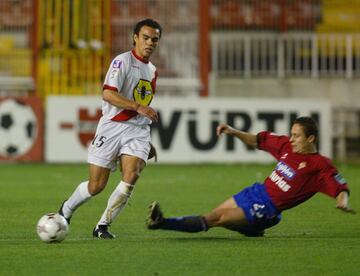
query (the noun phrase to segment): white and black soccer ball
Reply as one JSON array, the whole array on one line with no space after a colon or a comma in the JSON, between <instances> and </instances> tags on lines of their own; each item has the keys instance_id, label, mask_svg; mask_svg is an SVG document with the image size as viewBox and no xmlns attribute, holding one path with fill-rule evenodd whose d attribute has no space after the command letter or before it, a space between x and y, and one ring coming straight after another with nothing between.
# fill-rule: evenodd
<instances>
[{"instance_id":1,"label":"white and black soccer ball","mask_svg":"<svg viewBox=\"0 0 360 276\"><path fill-rule=\"evenodd\" d=\"M6 99L0 102L0 156L11 157L16 157L27 153L32 147L35 141L37 134L36 116L31 107L20 102L14 99Z\"/></svg>"},{"instance_id":2,"label":"white and black soccer ball","mask_svg":"<svg viewBox=\"0 0 360 276\"><path fill-rule=\"evenodd\" d=\"M40 218L37 225L37 233L40 239L45 242L48 243L55 242L59 242L63 241L66 237L69 231L69 226L65 218L59 214L57 213L48 213Z\"/></svg>"}]
</instances>

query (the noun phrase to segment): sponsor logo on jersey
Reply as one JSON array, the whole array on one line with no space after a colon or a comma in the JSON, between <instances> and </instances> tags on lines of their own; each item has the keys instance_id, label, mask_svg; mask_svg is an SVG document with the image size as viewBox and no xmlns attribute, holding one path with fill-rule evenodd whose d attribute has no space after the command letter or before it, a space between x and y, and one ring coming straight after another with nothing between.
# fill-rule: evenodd
<instances>
[{"instance_id":1,"label":"sponsor logo on jersey","mask_svg":"<svg viewBox=\"0 0 360 276\"><path fill-rule=\"evenodd\" d=\"M342 185L346 184L346 180L344 179L340 173L337 173L334 177L335 180L341 185Z\"/></svg>"},{"instance_id":2,"label":"sponsor logo on jersey","mask_svg":"<svg viewBox=\"0 0 360 276\"><path fill-rule=\"evenodd\" d=\"M150 81L146 80L140 79L133 91L134 98L136 102L142 105L150 105L151 102L153 98L153 90Z\"/></svg>"},{"instance_id":3,"label":"sponsor logo on jersey","mask_svg":"<svg viewBox=\"0 0 360 276\"><path fill-rule=\"evenodd\" d=\"M269 178L272 180L275 185L279 187L282 191L286 192L290 190L291 186L288 184L284 178L276 173L276 171L273 171Z\"/></svg>"},{"instance_id":4,"label":"sponsor logo on jersey","mask_svg":"<svg viewBox=\"0 0 360 276\"><path fill-rule=\"evenodd\" d=\"M288 165L283 162L279 162L276 166L275 170L279 172L280 174L288 179L292 179L295 175L295 173L293 169L288 166Z\"/></svg>"},{"instance_id":5,"label":"sponsor logo on jersey","mask_svg":"<svg viewBox=\"0 0 360 276\"><path fill-rule=\"evenodd\" d=\"M113 62L113 66L111 67L116 68L120 68L122 63L122 61L120 60L114 60Z\"/></svg>"}]
</instances>

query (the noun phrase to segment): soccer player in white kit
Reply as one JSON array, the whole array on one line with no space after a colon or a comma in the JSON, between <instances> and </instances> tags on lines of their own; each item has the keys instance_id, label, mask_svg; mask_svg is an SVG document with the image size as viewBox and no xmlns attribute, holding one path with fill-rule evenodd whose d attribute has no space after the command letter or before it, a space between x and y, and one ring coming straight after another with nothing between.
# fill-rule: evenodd
<instances>
[{"instance_id":1,"label":"soccer player in white kit","mask_svg":"<svg viewBox=\"0 0 360 276\"><path fill-rule=\"evenodd\" d=\"M115 170L118 162L122 175L122 179L110 196L105 210L93 231L93 236L97 238L112 239L116 236L109 232L108 228L117 216L125 207L133 191L136 182L146 164L151 149L150 124L158 121L157 112L149 106L155 93L157 75L156 68L149 60L161 37L162 29L158 23L151 19L145 19L135 25L133 35L133 49L117 56L111 63L104 82L102 97L102 116L99 121L95 136L88 150L89 180L79 184L71 196L61 206L59 212L69 223L72 215L79 206L87 201L93 196L101 192L106 186L110 172Z\"/></svg>"}]
</instances>

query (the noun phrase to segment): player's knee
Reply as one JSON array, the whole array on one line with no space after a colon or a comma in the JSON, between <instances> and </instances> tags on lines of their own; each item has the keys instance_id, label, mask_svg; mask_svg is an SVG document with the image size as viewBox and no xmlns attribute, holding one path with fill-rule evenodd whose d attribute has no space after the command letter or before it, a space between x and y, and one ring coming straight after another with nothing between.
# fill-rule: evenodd
<instances>
[{"instance_id":1,"label":"player's knee","mask_svg":"<svg viewBox=\"0 0 360 276\"><path fill-rule=\"evenodd\" d=\"M134 184L136 182L140 175L140 171L138 170L126 170L128 171L123 171L123 181L127 183Z\"/></svg>"},{"instance_id":2,"label":"player's knee","mask_svg":"<svg viewBox=\"0 0 360 276\"><path fill-rule=\"evenodd\" d=\"M208 214L203 216L209 228L219 226L221 225L222 219L221 213L217 212L213 210L212 212Z\"/></svg>"},{"instance_id":3,"label":"player's knee","mask_svg":"<svg viewBox=\"0 0 360 276\"><path fill-rule=\"evenodd\" d=\"M90 181L88 186L88 190L90 194L94 196L95 195L99 193L105 188L106 184L107 183L103 183L99 181Z\"/></svg>"}]
</instances>

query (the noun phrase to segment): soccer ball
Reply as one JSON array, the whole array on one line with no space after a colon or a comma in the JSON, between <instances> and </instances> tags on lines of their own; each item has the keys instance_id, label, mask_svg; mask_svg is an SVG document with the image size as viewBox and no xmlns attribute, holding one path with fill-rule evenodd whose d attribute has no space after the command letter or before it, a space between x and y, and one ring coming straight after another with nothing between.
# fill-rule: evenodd
<instances>
[{"instance_id":1,"label":"soccer ball","mask_svg":"<svg viewBox=\"0 0 360 276\"><path fill-rule=\"evenodd\" d=\"M41 240L48 243L55 242L59 242L63 241L66 237L69 231L69 226L65 218L59 214L57 213L48 213L40 218L37 225L37 233Z\"/></svg>"},{"instance_id":2,"label":"soccer ball","mask_svg":"<svg viewBox=\"0 0 360 276\"><path fill-rule=\"evenodd\" d=\"M0 102L0 155L8 157L16 157L27 153L33 145L35 141L37 133L36 116L32 108L14 99L6 99Z\"/></svg>"}]
</instances>

